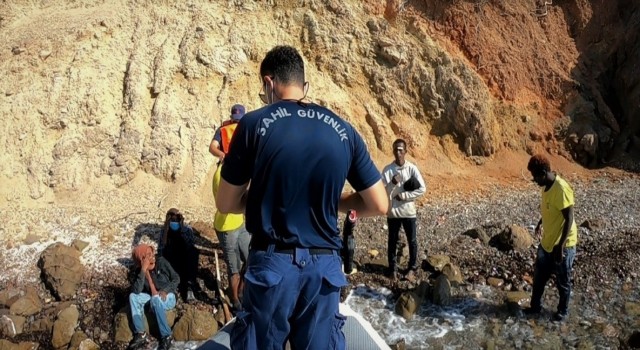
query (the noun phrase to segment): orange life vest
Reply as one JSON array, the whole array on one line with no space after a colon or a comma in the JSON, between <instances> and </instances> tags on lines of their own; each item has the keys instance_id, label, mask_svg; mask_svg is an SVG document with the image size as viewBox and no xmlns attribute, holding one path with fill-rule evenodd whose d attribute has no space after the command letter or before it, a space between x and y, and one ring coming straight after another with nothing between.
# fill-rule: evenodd
<instances>
[{"instance_id":1,"label":"orange life vest","mask_svg":"<svg viewBox=\"0 0 640 350\"><path fill-rule=\"evenodd\" d=\"M230 144L238 124L237 122L231 122L229 123L223 123L223 125L220 129L221 135L221 148L224 153L228 153Z\"/></svg>"}]
</instances>

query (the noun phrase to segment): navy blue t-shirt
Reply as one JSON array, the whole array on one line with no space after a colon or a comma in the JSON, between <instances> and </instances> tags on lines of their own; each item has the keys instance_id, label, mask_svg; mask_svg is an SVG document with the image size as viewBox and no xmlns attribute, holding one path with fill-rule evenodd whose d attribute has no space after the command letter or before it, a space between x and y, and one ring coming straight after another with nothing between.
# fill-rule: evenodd
<instances>
[{"instance_id":1,"label":"navy blue t-shirt","mask_svg":"<svg viewBox=\"0 0 640 350\"><path fill-rule=\"evenodd\" d=\"M305 104L292 101L281 101L244 115L237 128L222 168L221 177L232 185L240 186L251 180L246 209L246 226L254 240L283 243L305 248L318 248L341 249L341 242L337 221L339 199L346 180L358 191L365 190L380 180L380 173L376 168L361 137L351 125L326 108L313 104Z\"/></svg>"}]
</instances>

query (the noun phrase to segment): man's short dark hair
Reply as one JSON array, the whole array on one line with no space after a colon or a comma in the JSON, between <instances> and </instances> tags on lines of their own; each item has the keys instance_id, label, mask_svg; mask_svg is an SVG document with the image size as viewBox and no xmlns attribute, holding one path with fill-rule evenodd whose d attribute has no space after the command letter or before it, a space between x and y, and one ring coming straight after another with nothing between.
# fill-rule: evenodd
<instances>
[{"instance_id":1,"label":"man's short dark hair","mask_svg":"<svg viewBox=\"0 0 640 350\"><path fill-rule=\"evenodd\" d=\"M407 146L406 141L402 139L396 139L393 143L393 145L394 149L396 145L402 144L405 148L406 150Z\"/></svg>"},{"instance_id":2,"label":"man's short dark hair","mask_svg":"<svg viewBox=\"0 0 640 350\"><path fill-rule=\"evenodd\" d=\"M272 76L279 82L286 85L295 84L303 86L305 80L304 63L302 58L296 49L290 46L276 46L267 53L260 66L260 77L268 76Z\"/></svg>"},{"instance_id":3,"label":"man's short dark hair","mask_svg":"<svg viewBox=\"0 0 640 350\"><path fill-rule=\"evenodd\" d=\"M539 174L543 172L549 172L551 169L549 160L545 156L540 154L536 154L530 158L527 168L530 172L535 174Z\"/></svg>"}]
</instances>

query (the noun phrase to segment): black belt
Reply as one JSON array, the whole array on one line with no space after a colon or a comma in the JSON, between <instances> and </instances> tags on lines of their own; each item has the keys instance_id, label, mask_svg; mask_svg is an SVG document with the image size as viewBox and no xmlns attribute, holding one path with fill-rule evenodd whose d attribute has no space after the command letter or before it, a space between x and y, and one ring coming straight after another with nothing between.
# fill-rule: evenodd
<instances>
[{"instance_id":1,"label":"black belt","mask_svg":"<svg viewBox=\"0 0 640 350\"><path fill-rule=\"evenodd\" d=\"M296 247L295 246L280 244L282 243L276 243L274 248L274 252L284 254L289 254L293 255L295 251ZM309 254L314 255L333 255L336 250L325 248L300 248L309 250ZM267 251L270 244L266 243L251 242L251 249L261 251Z\"/></svg>"}]
</instances>

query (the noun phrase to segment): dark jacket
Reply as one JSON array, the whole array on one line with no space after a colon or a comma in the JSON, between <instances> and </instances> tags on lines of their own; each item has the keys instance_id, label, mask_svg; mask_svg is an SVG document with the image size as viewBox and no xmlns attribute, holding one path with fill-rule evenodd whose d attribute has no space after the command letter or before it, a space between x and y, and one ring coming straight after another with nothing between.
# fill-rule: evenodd
<instances>
[{"instance_id":1,"label":"dark jacket","mask_svg":"<svg viewBox=\"0 0 640 350\"><path fill-rule=\"evenodd\" d=\"M161 256L157 256L154 269L150 271L152 279L158 292L163 291L170 293L175 293L180 282L180 278L167 260ZM132 289L132 293L138 294L143 292L150 293L151 291L149 284L143 271L139 268L134 278Z\"/></svg>"}]
</instances>

